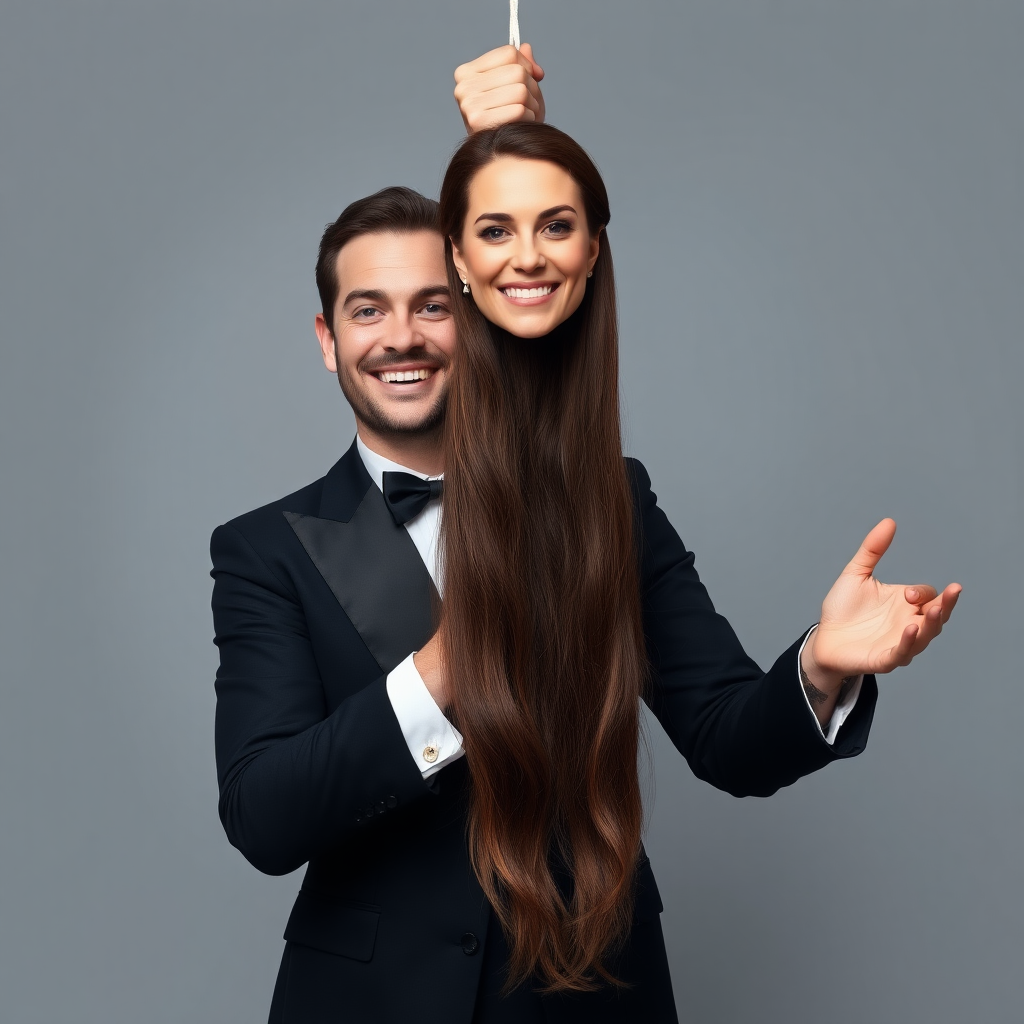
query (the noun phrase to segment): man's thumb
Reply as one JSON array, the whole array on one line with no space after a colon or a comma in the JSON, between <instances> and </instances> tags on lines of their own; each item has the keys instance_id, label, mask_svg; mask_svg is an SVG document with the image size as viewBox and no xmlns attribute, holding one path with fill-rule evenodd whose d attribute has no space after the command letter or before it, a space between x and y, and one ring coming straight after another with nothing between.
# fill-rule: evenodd
<instances>
[{"instance_id":1,"label":"man's thumb","mask_svg":"<svg viewBox=\"0 0 1024 1024\"><path fill-rule=\"evenodd\" d=\"M535 62L532 49L532 45L528 43L522 43L519 51L529 60L533 66L531 73L534 79L538 82L542 80L544 76L544 72L540 65Z\"/></svg>"}]
</instances>

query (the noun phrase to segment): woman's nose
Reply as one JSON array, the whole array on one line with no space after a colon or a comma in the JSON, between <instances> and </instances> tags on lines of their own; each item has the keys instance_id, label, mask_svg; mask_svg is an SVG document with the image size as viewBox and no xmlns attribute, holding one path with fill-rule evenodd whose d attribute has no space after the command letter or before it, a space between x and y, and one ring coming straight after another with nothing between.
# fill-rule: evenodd
<instances>
[{"instance_id":1,"label":"woman's nose","mask_svg":"<svg viewBox=\"0 0 1024 1024\"><path fill-rule=\"evenodd\" d=\"M531 238L521 238L517 245L511 264L514 269L530 272L543 267L546 263L543 255Z\"/></svg>"}]
</instances>

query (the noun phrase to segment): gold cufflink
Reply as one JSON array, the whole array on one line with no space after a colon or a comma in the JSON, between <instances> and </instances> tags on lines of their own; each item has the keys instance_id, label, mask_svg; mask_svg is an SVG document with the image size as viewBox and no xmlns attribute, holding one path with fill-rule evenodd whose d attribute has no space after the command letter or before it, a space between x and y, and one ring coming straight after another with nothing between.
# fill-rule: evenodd
<instances>
[{"instance_id":1,"label":"gold cufflink","mask_svg":"<svg viewBox=\"0 0 1024 1024\"><path fill-rule=\"evenodd\" d=\"M424 748L422 756L427 762L432 763L437 759L439 753L438 748L432 745L429 745Z\"/></svg>"}]
</instances>

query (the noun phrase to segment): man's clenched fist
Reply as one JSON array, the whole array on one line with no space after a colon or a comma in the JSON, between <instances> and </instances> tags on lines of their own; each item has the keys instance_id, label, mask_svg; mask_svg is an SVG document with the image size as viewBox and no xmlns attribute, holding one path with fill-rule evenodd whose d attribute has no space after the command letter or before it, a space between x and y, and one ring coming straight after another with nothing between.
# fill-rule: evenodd
<instances>
[{"instance_id":1,"label":"man's clenched fist","mask_svg":"<svg viewBox=\"0 0 1024 1024\"><path fill-rule=\"evenodd\" d=\"M503 124L521 121L544 121L545 107L539 83L544 77L544 70L534 62L531 44L524 43L519 51L511 45L499 47L456 69L454 94L468 132L472 133Z\"/></svg>"}]
</instances>

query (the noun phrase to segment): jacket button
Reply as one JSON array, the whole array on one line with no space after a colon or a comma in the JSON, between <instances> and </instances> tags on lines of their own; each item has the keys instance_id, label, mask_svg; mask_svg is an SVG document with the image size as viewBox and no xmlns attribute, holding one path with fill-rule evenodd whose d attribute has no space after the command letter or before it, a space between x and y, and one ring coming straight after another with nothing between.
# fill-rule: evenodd
<instances>
[{"instance_id":1,"label":"jacket button","mask_svg":"<svg viewBox=\"0 0 1024 1024\"><path fill-rule=\"evenodd\" d=\"M398 806L398 801L397 797L393 795L389 795L385 802L388 809L393 809Z\"/></svg>"},{"instance_id":2,"label":"jacket button","mask_svg":"<svg viewBox=\"0 0 1024 1024\"><path fill-rule=\"evenodd\" d=\"M479 944L476 935L470 931L462 935L461 944L463 951L466 955L473 955L479 950Z\"/></svg>"},{"instance_id":3,"label":"jacket button","mask_svg":"<svg viewBox=\"0 0 1024 1024\"><path fill-rule=\"evenodd\" d=\"M376 806L376 810L378 814L383 814L387 811L387 807L384 800L380 800Z\"/></svg>"}]
</instances>

